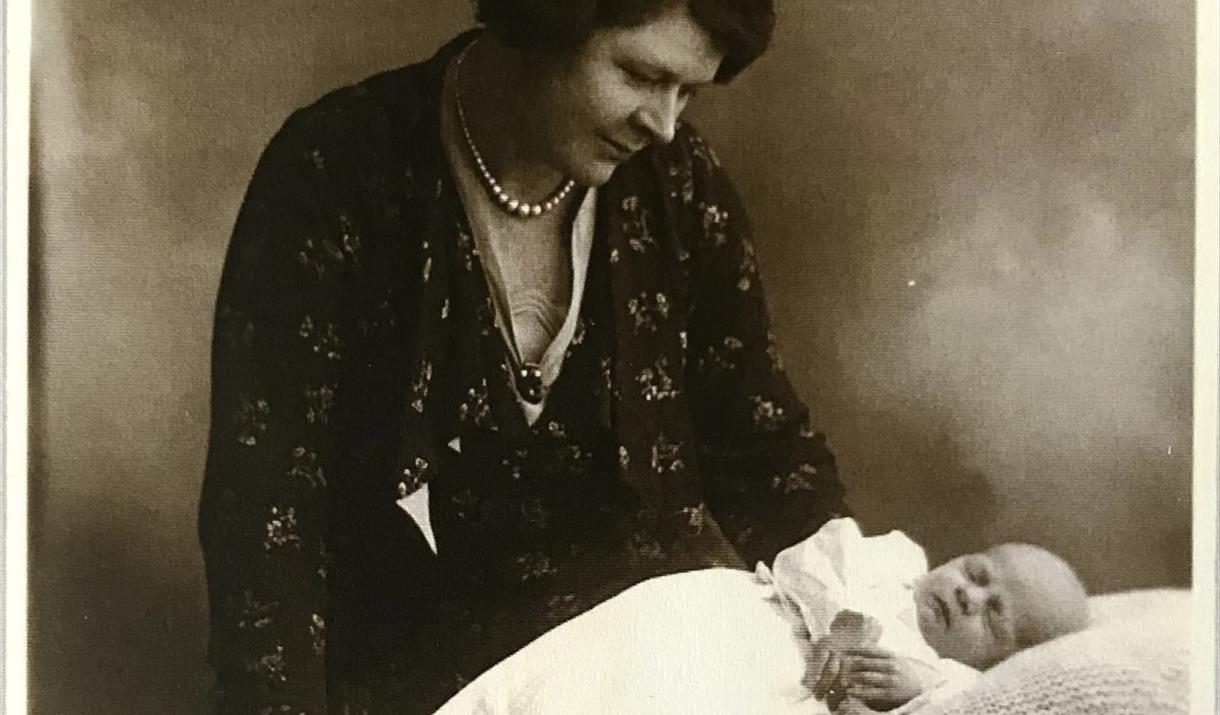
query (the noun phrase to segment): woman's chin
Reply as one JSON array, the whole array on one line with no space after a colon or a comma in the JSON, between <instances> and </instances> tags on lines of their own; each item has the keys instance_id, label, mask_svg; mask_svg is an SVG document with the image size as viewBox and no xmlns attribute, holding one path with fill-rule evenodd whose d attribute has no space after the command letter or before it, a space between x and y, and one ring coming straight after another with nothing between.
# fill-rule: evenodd
<instances>
[{"instance_id":1,"label":"woman's chin","mask_svg":"<svg viewBox=\"0 0 1220 715\"><path fill-rule=\"evenodd\" d=\"M599 158L585 164L580 172L574 173L571 178L579 185L590 188L600 187L609 181L621 162L603 158Z\"/></svg>"}]
</instances>

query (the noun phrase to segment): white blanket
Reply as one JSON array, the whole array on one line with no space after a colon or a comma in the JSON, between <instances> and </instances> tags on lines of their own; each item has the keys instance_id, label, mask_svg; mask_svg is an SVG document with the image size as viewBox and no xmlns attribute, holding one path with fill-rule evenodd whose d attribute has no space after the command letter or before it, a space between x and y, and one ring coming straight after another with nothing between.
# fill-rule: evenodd
<instances>
[{"instance_id":1,"label":"white blanket","mask_svg":"<svg viewBox=\"0 0 1220 715\"><path fill-rule=\"evenodd\" d=\"M879 645L905 655L944 665L919 636L909 582L927 570L923 550L898 532L865 539L852 519L838 519L777 557L773 570L760 565L756 573L723 569L710 569L656 578L638 585L545 634L472 682L439 711L440 715L578 715L582 713L816 714L829 712L825 703L814 699L807 686L806 671L813 640L826 634L835 614L846 608L875 617L882 625ZM974 671L949 661L946 678L955 688L967 685Z\"/></svg>"}]
</instances>

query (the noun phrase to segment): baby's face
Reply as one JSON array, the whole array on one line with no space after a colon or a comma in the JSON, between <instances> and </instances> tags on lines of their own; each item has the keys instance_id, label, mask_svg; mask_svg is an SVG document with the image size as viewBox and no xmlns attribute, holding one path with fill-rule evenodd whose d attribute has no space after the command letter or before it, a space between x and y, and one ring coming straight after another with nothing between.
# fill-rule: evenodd
<instances>
[{"instance_id":1,"label":"baby's face","mask_svg":"<svg viewBox=\"0 0 1220 715\"><path fill-rule=\"evenodd\" d=\"M1017 599L1024 589L1014 587L1014 580L1019 580L1022 574L1010 564L1001 562L987 552L958 557L929 572L914 585L918 624L925 640L941 657L950 658L979 669L987 668L1016 651L1015 625L1019 609L1024 606Z\"/></svg>"},{"instance_id":2,"label":"baby's face","mask_svg":"<svg viewBox=\"0 0 1220 715\"><path fill-rule=\"evenodd\" d=\"M989 668L1018 650L1022 641L1031 644L1083 628L1087 622L1087 597L1083 587L1069 566L1056 555L1040 548L1022 544L1004 544L980 553L959 557L926 574L915 586L918 623L925 640L941 657L950 658L979 669ZM1018 625L1024 634L1018 639Z\"/></svg>"}]
</instances>

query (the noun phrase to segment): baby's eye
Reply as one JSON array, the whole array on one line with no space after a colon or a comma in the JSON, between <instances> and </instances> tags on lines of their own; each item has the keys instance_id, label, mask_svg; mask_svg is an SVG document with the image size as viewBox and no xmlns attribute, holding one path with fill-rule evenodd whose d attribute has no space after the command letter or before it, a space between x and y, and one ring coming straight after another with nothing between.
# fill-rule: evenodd
<instances>
[{"instance_id":1,"label":"baby's eye","mask_svg":"<svg viewBox=\"0 0 1220 715\"><path fill-rule=\"evenodd\" d=\"M968 575L972 582L979 586L989 586L990 580L988 572L984 569L975 567Z\"/></svg>"}]
</instances>

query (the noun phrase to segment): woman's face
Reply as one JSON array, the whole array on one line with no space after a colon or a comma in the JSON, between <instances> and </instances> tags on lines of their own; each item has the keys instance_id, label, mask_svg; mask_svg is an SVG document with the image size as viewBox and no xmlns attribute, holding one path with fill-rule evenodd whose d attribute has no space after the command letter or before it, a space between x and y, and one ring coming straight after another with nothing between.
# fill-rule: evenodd
<instances>
[{"instance_id":1,"label":"woman's face","mask_svg":"<svg viewBox=\"0 0 1220 715\"><path fill-rule=\"evenodd\" d=\"M532 56L529 60L532 75L537 78L535 150L548 164L587 187L605 183L619 164L651 142L667 143L673 138L675 125L693 90L712 81L723 57L710 35L697 24L683 3L675 4L641 26L599 29L575 53L558 57Z\"/></svg>"}]
</instances>

